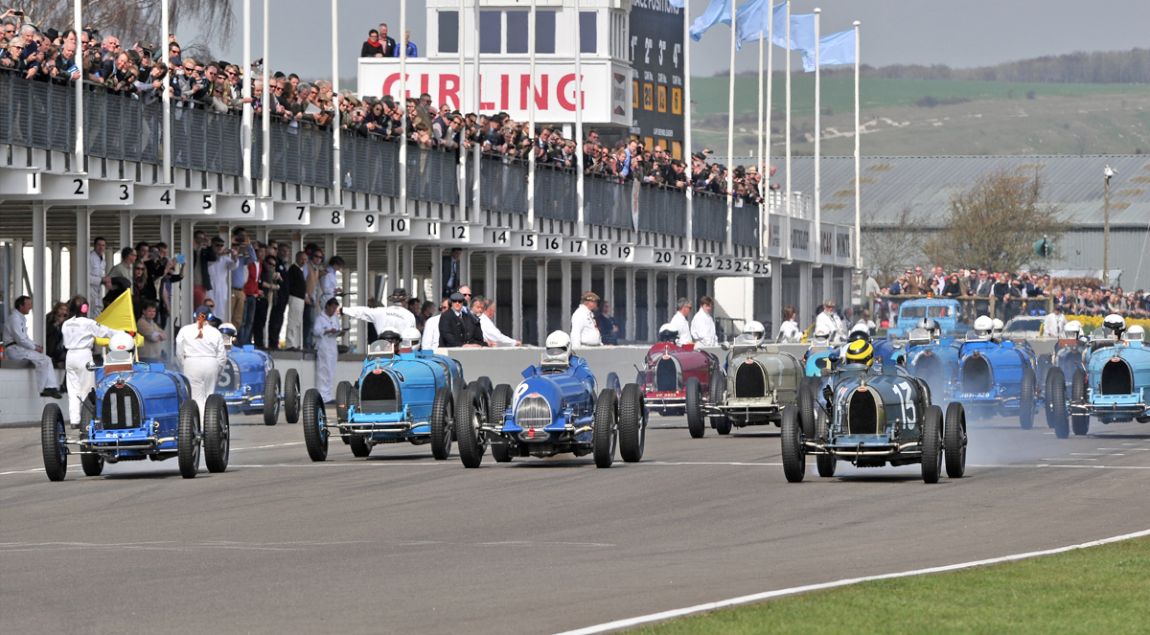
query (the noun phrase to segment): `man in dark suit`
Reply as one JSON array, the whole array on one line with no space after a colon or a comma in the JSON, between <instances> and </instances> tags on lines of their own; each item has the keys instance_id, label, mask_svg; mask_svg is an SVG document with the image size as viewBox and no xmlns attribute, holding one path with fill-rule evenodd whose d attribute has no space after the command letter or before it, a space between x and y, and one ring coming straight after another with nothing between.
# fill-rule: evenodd
<instances>
[{"instance_id":1,"label":"man in dark suit","mask_svg":"<svg viewBox=\"0 0 1150 635\"><path fill-rule=\"evenodd\" d=\"M443 275L443 296L448 296L457 291L460 285L460 265L462 249L458 248L453 248L449 255L443 256L442 277Z\"/></svg>"},{"instance_id":2,"label":"man in dark suit","mask_svg":"<svg viewBox=\"0 0 1150 635\"><path fill-rule=\"evenodd\" d=\"M487 345L482 337L482 331L477 318L464 312L464 296L457 292L449 296L450 308L441 314L438 327L440 332L439 347L478 347Z\"/></svg>"}]
</instances>

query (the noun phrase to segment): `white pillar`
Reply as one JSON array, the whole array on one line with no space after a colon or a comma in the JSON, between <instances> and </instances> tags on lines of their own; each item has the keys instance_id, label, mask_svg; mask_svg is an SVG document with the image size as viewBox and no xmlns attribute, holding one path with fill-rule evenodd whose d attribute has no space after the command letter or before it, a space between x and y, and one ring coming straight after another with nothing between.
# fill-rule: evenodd
<instances>
[{"instance_id":1,"label":"white pillar","mask_svg":"<svg viewBox=\"0 0 1150 635\"><path fill-rule=\"evenodd\" d=\"M405 246L401 253L402 263L402 287L406 289L411 297L416 295L412 281L414 277L414 252L415 248L413 244L410 246Z\"/></svg>"},{"instance_id":2,"label":"white pillar","mask_svg":"<svg viewBox=\"0 0 1150 635\"><path fill-rule=\"evenodd\" d=\"M92 301L92 298L88 298L90 291L88 283L89 270L88 261L88 254L91 248L92 239L90 233L90 221L91 209L84 207L78 207L75 212L76 220L76 254L73 260L74 264L73 273L73 295L80 294Z\"/></svg>"},{"instance_id":3,"label":"white pillar","mask_svg":"<svg viewBox=\"0 0 1150 635\"><path fill-rule=\"evenodd\" d=\"M614 285L615 271L616 267L613 265L603 265L603 272L604 287L602 296L605 302L609 304L610 308L614 315L618 313L617 307L615 305L615 290Z\"/></svg>"},{"instance_id":4,"label":"white pillar","mask_svg":"<svg viewBox=\"0 0 1150 635\"><path fill-rule=\"evenodd\" d=\"M31 332L36 343L42 346L45 344L44 322L43 317L47 312L48 305L46 296L49 291L46 278L47 220L47 207L42 203L33 203L32 208L32 222L33 272L32 287L33 309L31 314L34 319L28 319L28 327Z\"/></svg>"},{"instance_id":5,"label":"white pillar","mask_svg":"<svg viewBox=\"0 0 1150 635\"><path fill-rule=\"evenodd\" d=\"M800 262L799 265L799 306L796 307L798 311L800 328L807 324L813 322L815 316L813 312L814 308L813 301L811 296L812 288L812 265L808 262Z\"/></svg>"},{"instance_id":6,"label":"white pillar","mask_svg":"<svg viewBox=\"0 0 1150 635\"><path fill-rule=\"evenodd\" d=\"M667 315L659 317L669 321L671 315L677 308L677 303L679 296L677 289L677 274L670 272L667 275L667 296L668 306Z\"/></svg>"},{"instance_id":7,"label":"white pillar","mask_svg":"<svg viewBox=\"0 0 1150 635\"><path fill-rule=\"evenodd\" d=\"M646 281L646 296L648 307L646 319L647 323L646 335L648 340L653 341L657 340L658 316L658 311L656 298L657 272L653 270L648 270Z\"/></svg>"},{"instance_id":8,"label":"white pillar","mask_svg":"<svg viewBox=\"0 0 1150 635\"><path fill-rule=\"evenodd\" d=\"M468 249L463 249L459 265L459 273L461 286L464 284L471 285L471 253Z\"/></svg>"},{"instance_id":9,"label":"white pillar","mask_svg":"<svg viewBox=\"0 0 1150 635\"><path fill-rule=\"evenodd\" d=\"M367 306L367 301L371 293L371 274L369 258L369 238L361 237L356 239L356 258L358 277L358 286L356 298L356 304L360 306ZM366 323L361 320L353 320L357 333L357 350L362 353L366 353L368 344Z\"/></svg>"},{"instance_id":10,"label":"white pillar","mask_svg":"<svg viewBox=\"0 0 1150 635\"><path fill-rule=\"evenodd\" d=\"M512 255L511 260L511 300L512 320L511 325L511 337L519 341L523 341L523 269L524 255Z\"/></svg>"},{"instance_id":11,"label":"white pillar","mask_svg":"<svg viewBox=\"0 0 1150 635\"><path fill-rule=\"evenodd\" d=\"M386 299L395 289L399 287L398 276L398 271L399 263L398 252L399 244L393 241L387 243L386 249L387 257L387 268L385 276L384 290L381 298L379 298L381 304L386 305L387 301Z\"/></svg>"},{"instance_id":12,"label":"white pillar","mask_svg":"<svg viewBox=\"0 0 1150 635\"><path fill-rule=\"evenodd\" d=\"M822 302L820 301L833 298L833 291L834 269L835 268L828 264L822 267L822 296L816 300Z\"/></svg>"},{"instance_id":13,"label":"white pillar","mask_svg":"<svg viewBox=\"0 0 1150 635\"><path fill-rule=\"evenodd\" d=\"M74 163L72 167L72 172L83 172L85 168L84 161L85 149L84 102L83 98L84 90L84 82L80 81L73 81L75 105L75 128ZM83 29L83 24L81 0L74 0L73 9L73 28L76 35L75 64L77 68L83 69L83 51L80 45L80 34ZM165 130L165 142L168 136ZM166 43L166 33L163 41Z\"/></svg>"},{"instance_id":14,"label":"white pillar","mask_svg":"<svg viewBox=\"0 0 1150 635\"><path fill-rule=\"evenodd\" d=\"M441 247L437 245L430 246L431 268L431 283L432 291L428 299L436 304L436 311L438 311L438 303L443 290L442 277L442 261L443 251Z\"/></svg>"},{"instance_id":15,"label":"white pillar","mask_svg":"<svg viewBox=\"0 0 1150 635\"><path fill-rule=\"evenodd\" d=\"M783 264L781 259L771 259L772 271L770 279L770 312L769 317L773 326L773 331L772 335L777 338L778 333L783 321L782 319L783 275Z\"/></svg>"},{"instance_id":16,"label":"white pillar","mask_svg":"<svg viewBox=\"0 0 1150 635\"><path fill-rule=\"evenodd\" d=\"M581 263L581 286L579 293L581 294L587 291L595 291L593 288L593 278L592 263L589 261L585 261ZM600 295L604 295L601 292Z\"/></svg>"},{"instance_id":17,"label":"white pillar","mask_svg":"<svg viewBox=\"0 0 1150 635\"><path fill-rule=\"evenodd\" d=\"M496 302L498 298L497 293L497 261L496 263L497 254L493 251L485 254L484 272L485 276L482 294L488 299ZM473 293L477 292L473 287Z\"/></svg>"},{"instance_id":18,"label":"white pillar","mask_svg":"<svg viewBox=\"0 0 1150 635\"><path fill-rule=\"evenodd\" d=\"M694 307L696 311L700 309L698 305L698 298L702 295L706 295L698 293L698 283L699 275L691 274L686 276L687 277L688 291L686 297L693 303L695 303Z\"/></svg>"},{"instance_id":19,"label":"white pillar","mask_svg":"<svg viewBox=\"0 0 1150 635\"><path fill-rule=\"evenodd\" d=\"M560 261L561 293L559 304L561 315L561 328L566 331L570 331L571 326L570 321L572 311L573 313L572 294L572 269L570 260L564 259Z\"/></svg>"},{"instance_id":20,"label":"white pillar","mask_svg":"<svg viewBox=\"0 0 1150 635\"><path fill-rule=\"evenodd\" d=\"M547 322L548 302L547 294L548 282L548 268L546 260L538 260L536 267L536 287L537 309L536 321L537 323L537 344L541 346L543 345L549 331Z\"/></svg>"},{"instance_id":21,"label":"white pillar","mask_svg":"<svg viewBox=\"0 0 1150 635\"><path fill-rule=\"evenodd\" d=\"M181 221L181 236L179 252L183 254L185 258L184 273L183 278L179 284L177 292L173 294L172 321L173 326L177 324L183 325L190 321L192 312L196 307L192 306L194 298L194 275L195 259L193 238L194 230L194 221L190 220Z\"/></svg>"},{"instance_id":22,"label":"white pillar","mask_svg":"<svg viewBox=\"0 0 1150 635\"><path fill-rule=\"evenodd\" d=\"M624 336L627 341L637 341L637 336L638 321L636 313L637 302L636 293L636 270L631 267L626 267L625 274L626 320L624 326Z\"/></svg>"}]
</instances>

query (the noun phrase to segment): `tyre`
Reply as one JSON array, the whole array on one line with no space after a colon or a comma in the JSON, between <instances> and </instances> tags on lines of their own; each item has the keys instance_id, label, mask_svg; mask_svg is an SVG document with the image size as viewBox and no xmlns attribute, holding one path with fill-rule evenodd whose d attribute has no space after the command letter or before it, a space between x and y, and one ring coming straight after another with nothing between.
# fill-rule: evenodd
<instances>
[{"instance_id":1,"label":"tyre","mask_svg":"<svg viewBox=\"0 0 1150 635\"><path fill-rule=\"evenodd\" d=\"M622 386L621 381L617 373L613 372L609 372L606 378L605 387L614 390L617 394L621 392Z\"/></svg>"},{"instance_id":2,"label":"tyre","mask_svg":"<svg viewBox=\"0 0 1150 635\"><path fill-rule=\"evenodd\" d=\"M211 473L225 472L228 464L230 451L230 425L228 412L226 404L222 396L214 394L208 397L205 406L205 413L203 423L203 449L206 466Z\"/></svg>"},{"instance_id":3,"label":"tyre","mask_svg":"<svg viewBox=\"0 0 1150 635\"><path fill-rule=\"evenodd\" d=\"M454 397L455 436L461 461L466 468L478 468L481 464L486 448L486 435L481 429L485 415L482 408L482 400L476 392L475 387L468 387L458 392Z\"/></svg>"},{"instance_id":4,"label":"tyre","mask_svg":"<svg viewBox=\"0 0 1150 635\"><path fill-rule=\"evenodd\" d=\"M797 402L799 423L806 438L811 439L816 438L815 403L815 396L819 380L815 378L804 377L800 381L797 392Z\"/></svg>"},{"instance_id":5,"label":"tyre","mask_svg":"<svg viewBox=\"0 0 1150 635\"><path fill-rule=\"evenodd\" d=\"M494 388L493 382L491 380L488 376L480 376L475 382L481 387L483 394L487 395L491 394Z\"/></svg>"},{"instance_id":6,"label":"tyre","mask_svg":"<svg viewBox=\"0 0 1150 635\"><path fill-rule=\"evenodd\" d=\"M272 369L266 374L263 397L263 417L265 425L270 426L277 425L280 408L280 403L279 396L281 388L281 381L278 369Z\"/></svg>"},{"instance_id":7,"label":"tyre","mask_svg":"<svg viewBox=\"0 0 1150 635\"><path fill-rule=\"evenodd\" d=\"M288 369L284 377L283 406L286 421L290 424L298 424L301 413L301 394L299 376L296 369Z\"/></svg>"},{"instance_id":8,"label":"tyre","mask_svg":"<svg viewBox=\"0 0 1150 635\"><path fill-rule=\"evenodd\" d=\"M637 384L629 384L623 387L622 393L618 406L619 417L618 424L618 439L620 456L624 462L633 463L641 461L645 446L645 435L647 423L647 414L644 401L644 397Z\"/></svg>"},{"instance_id":9,"label":"tyre","mask_svg":"<svg viewBox=\"0 0 1150 635\"><path fill-rule=\"evenodd\" d=\"M195 477L198 470L201 445L202 441L199 411L197 404L190 399L183 402L179 409L177 436L177 452L179 469L182 477L188 479Z\"/></svg>"},{"instance_id":10,"label":"tyre","mask_svg":"<svg viewBox=\"0 0 1150 635\"><path fill-rule=\"evenodd\" d=\"M493 389L489 404L488 424L496 428L501 428L506 409L512 405L513 397L513 390L511 386L506 384L500 384ZM512 461L511 445L504 439L498 437L491 439L490 443L492 455L496 462L503 463Z\"/></svg>"},{"instance_id":11,"label":"tyre","mask_svg":"<svg viewBox=\"0 0 1150 635\"><path fill-rule=\"evenodd\" d=\"M784 473L787 481L793 483L801 482L805 476L806 462L805 450L802 443L802 434L798 419L796 408L784 408L782 413L781 426L781 450Z\"/></svg>"},{"instance_id":12,"label":"tyre","mask_svg":"<svg viewBox=\"0 0 1150 635\"><path fill-rule=\"evenodd\" d=\"M348 435L348 440L353 456L357 458L365 458L369 456L371 452L371 446L368 442L366 435L356 434Z\"/></svg>"},{"instance_id":13,"label":"tyre","mask_svg":"<svg viewBox=\"0 0 1150 635\"><path fill-rule=\"evenodd\" d=\"M1053 377L1048 370L1044 383L1044 389L1043 393L1045 397L1044 402L1044 410L1046 415L1046 419L1048 427L1053 428L1053 423L1051 415L1052 409L1052 403L1050 398L1052 393L1052 383Z\"/></svg>"},{"instance_id":14,"label":"tyre","mask_svg":"<svg viewBox=\"0 0 1150 635\"><path fill-rule=\"evenodd\" d=\"M1075 371L1072 381L1071 389L1072 393L1071 403L1076 404L1085 404L1087 401L1087 392L1088 384L1086 374L1084 370L1080 369ZM1075 435L1082 436L1088 434L1090 421L1089 415L1073 415L1071 418L1071 426Z\"/></svg>"},{"instance_id":15,"label":"tyre","mask_svg":"<svg viewBox=\"0 0 1150 635\"><path fill-rule=\"evenodd\" d=\"M86 476L101 476L104 465L104 459L102 455L87 452L80 455L82 469ZM88 438L88 425L95 417L94 405L91 400L85 400L81 407L80 440Z\"/></svg>"},{"instance_id":16,"label":"tyre","mask_svg":"<svg viewBox=\"0 0 1150 635\"><path fill-rule=\"evenodd\" d=\"M957 402L953 402L948 405L944 422L943 445L946 471L948 478L960 478L964 476L968 441L965 410L962 404Z\"/></svg>"},{"instance_id":17,"label":"tyre","mask_svg":"<svg viewBox=\"0 0 1150 635\"><path fill-rule=\"evenodd\" d=\"M831 454L821 454L816 456L816 465L818 473L820 477L829 478L834 476L838 462L836 457ZM815 440L820 443L826 444L829 440L829 422L823 412L816 412L815 416L816 420L816 425Z\"/></svg>"},{"instance_id":18,"label":"tyre","mask_svg":"<svg viewBox=\"0 0 1150 635\"><path fill-rule=\"evenodd\" d=\"M1022 429L1027 430L1033 428L1034 416L1034 410L1036 391L1035 375L1033 369L1024 365L1020 389L1019 409L1020 425Z\"/></svg>"},{"instance_id":19,"label":"tyre","mask_svg":"<svg viewBox=\"0 0 1150 635\"><path fill-rule=\"evenodd\" d=\"M317 462L326 460L328 452L328 443L329 431L326 424L326 414L322 398L315 388L307 390L301 401L302 421L305 443L310 459Z\"/></svg>"},{"instance_id":20,"label":"tyre","mask_svg":"<svg viewBox=\"0 0 1150 635\"><path fill-rule=\"evenodd\" d=\"M41 439L43 459L46 473L50 481L63 481L66 475L68 450L65 443L66 433L63 417L58 404L50 403L43 408L41 423Z\"/></svg>"},{"instance_id":21,"label":"tyre","mask_svg":"<svg viewBox=\"0 0 1150 635\"><path fill-rule=\"evenodd\" d=\"M346 423L348 420L348 408L351 394L354 389L349 381L342 381L337 384L335 396L337 420L338 423Z\"/></svg>"},{"instance_id":22,"label":"tyre","mask_svg":"<svg viewBox=\"0 0 1150 635\"><path fill-rule=\"evenodd\" d=\"M726 387L726 375L721 372L716 371L712 379L710 386L710 404L715 405L723 403L725 399ZM723 414L711 416L711 426L715 429L718 434L723 435L729 434L731 429L731 423L729 418Z\"/></svg>"},{"instance_id":23,"label":"tyre","mask_svg":"<svg viewBox=\"0 0 1150 635\"><path fill-rule=\"evenodd\" d=\"M702 438L705 434L705 417L703 409L701 384L696 377L689 377L685 386L685 407L688 430L691 438Z\"/></svg>"},{"instance_id":24,"label":"tyre","mask_svg":"<svg viewBox=\"0 0 1150 635\"><path fill-rule=\"evenodd\" d=\"M430 427L431 440L430 444L433 456L437 460L446 460L450 455L453 442L454 430L454 406L450 389L445 386L437 390L434 397L429 423Z\"/></svg>"},{"instance_id":25,"label":"tyre","mask_svg":"<svg viewBox=\"0 0 1150 635\"><path fill-rule=\"evenodd\" d=\"M1058 367L1051 367L1047 373L1046 404L1046 417L1048 426L1053 429L1057 438L1062 439L1069 438L1069 425L1064 376L1062 369Z\"/></svg>"},{"instance_id":26,"label":"tyre","mask_svg":"<svg viewBox=\"0 0 1150 635\"><path fill-rule=\"evenodd\" d=\"M616 393L609 389L604 389L600 393L595 405L593 420L593 451L595 463L598 468L609 468L613 465L618 419L618 406Z\"/></svg>"},{"instance_id":27,"label":"tyre","mask_svg":"<svg viewBox=\"0 0 1150 635\"><path fill-rule=\"evenodd\" d=\"M937 405L933 405L928 408L924 417L922 429L922 461L921 465L922 477L925 483L937 483L940 477L943 459L943 415L941 409Z\"/></svg>"}]
</instances>

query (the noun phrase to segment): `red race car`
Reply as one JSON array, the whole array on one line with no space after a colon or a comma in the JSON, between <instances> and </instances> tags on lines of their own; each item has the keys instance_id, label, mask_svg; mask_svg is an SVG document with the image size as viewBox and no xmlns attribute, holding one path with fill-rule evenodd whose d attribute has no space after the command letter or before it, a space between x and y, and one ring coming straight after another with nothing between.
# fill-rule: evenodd
<instances>
[{"instance_id":1,"label":"red race car","mask_svg":"<svg viewBox=\"0 0 1150 635\"><path fill-rule=\"evenodd\" d=\"M693 344L680 345L673 341L660 341L650 348L645 357L645 369L639 369L637 381L645 395L649 411L663 415L683 415L685 410L688 379L697 378L703 398L709 401L712 377L722 376L719 360L715 355L695 348Z\"/></svg>"}]
</instances>

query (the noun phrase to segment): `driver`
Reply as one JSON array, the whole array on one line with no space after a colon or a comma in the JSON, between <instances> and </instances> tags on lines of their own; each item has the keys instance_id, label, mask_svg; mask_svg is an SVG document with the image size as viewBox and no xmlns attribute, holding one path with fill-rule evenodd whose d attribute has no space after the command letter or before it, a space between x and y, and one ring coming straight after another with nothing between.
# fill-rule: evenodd
<instances>
[{"instance_id":1,"label":"driver","mask_svg":"<svg viewBox=\"0 0 1150 635\"><path fill-rule=\"evenodd\" d=\"M1145 331L1143 327L1139 325L1131 325L1125 334L1125 341L1142 342L1144 341L1144 335Z\"/></svg>"},{"instance_id":2,"label":"driver","mask_svg":"<svg viewBox=\"0 0 1150 635\"><path fill-rule=\"evenodd\" d=\"M992 336L992 332L994 328L994 320L988 316L982 315L975 320L972 328L979 340L990 340Z\"/></svg>"},{"instance_id":3,"label":"driver","mask_svg":"<svg viewBox=\"0 0 1150 635\"><path fill-rule=\"evenodd\" d=\"M422 339L422 335L414 326L406 329L402 332L399 347L399 353L409 353L419 351Z\"/></svg>"},{"instance_id":4,"label":"driver","mask_svg":"<svg viewBox=\"0 0 1150 635\"><path fill-rule=\"evenodd\" d=\"M661 342L675 343L679 337L679 332L676 327L669 323L665 323L659 327L658 334L658 341Z\"/></svg>"},{"instance_id":5,"label":"driver","mask_svg":"<svg viewBox=\"0 0 1150 635\"><path fill-rule=\"evenodd\" d=\"M1005 324L1001 319L995 318L992 320L991 339L996 342L1002 342L1004 334L1004 330Z\"/></svg>"},{"instance_id":6,"label":"driver","mask_svg":"<svg viewBox=\"0 0 1150 635\"><path fill-rule=\"evenodd\" d=\"M859 338L852 341L846 345L845 355L846 363L851 364L861 364L871 369L874 359L874 348L868 338Z\"/></svg>"},{"instance_id":7,"label":"driver","mask_svg":"<svg viewBox=\"0 0 1150 635\"><path fill-rule=\"evenodd\" d=\"M572 360L579 358L571 355L571 343L570 336L564 331L554 331L545 339L545 349L541 361L541 367L544 372L559 372L566 371L572 364Z\"/></svg>"},{"instance_id":8,"label":"driver","mask_svg":"<svg viewBox=\"0 0 1150 635\"><path fill-rule=\"evenodd\" d=\"M746 323L742 330L741 338L744 343L756 346L760 345L764 340L766 336L766 330L764 325L760 321L752 320Z\"/></svg>"},{"instance_id":9,"label":"driver","mask_svg":"<svg viewBox=\"0 0 1150 635\"><path fill-rule=\"evenodd\" d=\"M937 339L939 331L937 324L934 320L928 317L924 317L919 320L914 328L912 328L908 334L908 342L912 345L926 345Z\"/></svg>"},{"instance_id":10,"label":"driver","mask_svg":"<svg viewBox=\"0 0 1150 635\"><path fill-rule=\"evenodd\" d=\"M1110 314L1105 317L1103 321L1103 327L1116 339L1122 339L1122 335L1126 330L1126 323L1125 318L1117 314Z\"/></svg>"},{"instance_id":11,"label":"driver","mask_svg":"<svg viewBox=\"0 0 1150 635\"><path fill-rule=\"evenodd\" d=\"M219 325L218 329L224 341L225 348L230 350L234 344L234 340L238 332L237 328L231 322L226 322Z\"/></svg>"},{"instance_id":12,"label":"driver","mask_svg":"<svg viewBox=\"0 0 1150 635\"><path fill-rule=\"evenodd\" d=\"M194 312L194 321L182 327L175 338L175 355L189 383L191 399L197 404L202 419L207 398L213 393L217 383L219 374L227 362L227 353L223 335L210 322L215 319L210 310L205 306L201 306Z\"/></svg>"},{"instance_id":13,"label":"driver","mask_svg":"<svg viewBox=\"0 0 1150 635\"><path fill-rule=\"evenodd\" d=\"M835 332L826 325L820 324L815 327L811 337L811 349L818 347L823 348L831 346L831 339Z\"/></svg>"}]
</instances>

